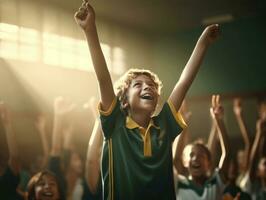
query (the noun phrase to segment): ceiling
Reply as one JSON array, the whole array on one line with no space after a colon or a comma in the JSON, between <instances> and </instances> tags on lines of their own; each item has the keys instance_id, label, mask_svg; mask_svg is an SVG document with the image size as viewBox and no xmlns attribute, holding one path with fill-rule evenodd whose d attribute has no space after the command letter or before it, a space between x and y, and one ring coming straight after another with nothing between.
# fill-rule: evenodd
<instances>
[{"instance_id":1,"label":"ceiling","mask_svg":"<svg viewBox=\"0 0 266 200\"><path fill-rule=\"evenodd\" d=\"M240 18L253 16L262 13L265 6L264 0L90 0L90 2L96 11L97 16L121 24L146 31L164 32L165 33L198 26L205 20L212 23L215 22L220 22L234 20ZM80 6L82 0L49 0L55 3L74 11Z\"/></svg>"}]
</instances>

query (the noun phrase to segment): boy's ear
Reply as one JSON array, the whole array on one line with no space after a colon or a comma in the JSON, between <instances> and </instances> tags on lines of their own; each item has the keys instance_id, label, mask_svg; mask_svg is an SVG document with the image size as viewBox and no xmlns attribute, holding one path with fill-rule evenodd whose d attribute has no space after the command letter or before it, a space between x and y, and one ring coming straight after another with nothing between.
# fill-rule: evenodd
<instances>
[{"instance_id":1,"label":"boy's ear","mask_svg":"<svg viewBox=\"0 0 266 200\"><path fill-rule=\"evenodd\" d=\"M128 104L130 103L126 102L124 104L123 102L122 108L125 109L130 105Z\"/></svg>"},{"instance_id":2,"label":"boy's ear","mask_svg":"<svg viewBox=\"0 0 266 200\"><path fill-rule=\"evenodd\" d=\"M129 105L128 100L127 94L122 101L122 109L127 109Z\"/></svg>"}]
</instances>

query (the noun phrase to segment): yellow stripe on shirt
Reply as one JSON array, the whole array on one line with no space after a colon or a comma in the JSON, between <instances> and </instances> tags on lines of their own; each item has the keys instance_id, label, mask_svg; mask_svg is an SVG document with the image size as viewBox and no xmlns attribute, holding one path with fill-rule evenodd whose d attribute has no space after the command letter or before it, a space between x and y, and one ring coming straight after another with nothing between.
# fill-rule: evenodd
<instances>
[{"instance_id":1,"label":"yellow stripe on shirt","mask_svg":"<svg viewBox=\"0 0 266 200\"><path fill-rule=\"evenodd\" d=\"M115 107L115 106L117 102L117 97L115 97L112 102L109 108L105 111L103 111L101 107L101 103L98 104L98 109L101 115L105 116L109 116L112 112Z\"/></svg>"},{"instance_id":2,"label":"yellow stripe on shirt","mask_svg":"<svg viewBox=\"0 0 266 200\"><path fill-rule=\"evenodd\" d=\"M167 102L170 108L172 113L175 118L175 119L177 122L183 129L187 127L187 125L182 116L180 112L177 112L174 106L170 100L167 101Z\"/></svg>"}]
</instances>

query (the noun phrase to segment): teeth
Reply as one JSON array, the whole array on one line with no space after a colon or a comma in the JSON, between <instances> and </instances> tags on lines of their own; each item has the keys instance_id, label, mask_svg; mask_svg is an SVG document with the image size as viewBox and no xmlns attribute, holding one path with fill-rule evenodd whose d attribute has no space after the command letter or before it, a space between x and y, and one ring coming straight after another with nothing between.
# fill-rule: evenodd
<instances>
[{"instance_id":1,"label":"teeth","mask_svg":"<svg viewBox=\"0 0 266 200\"><path fill-rule=\"evenodd\" d=\"M149 100L152 100L153 98L151 95L147 94L143 95L142 94L141 98Z\"/></svg>"},{"instance_id":2,"label":"teeth","mask_svg":"<svg viewBox=\"0 0 266 200\"><path fill-rule=\"evenodd\" d=\"M50 196L54 195L50 192L46 192L42 194L45 196Z\"/></svg>"},{"instance_id":3,"label":"teeth","mask_svg":"<svg viewBox=\"0 0 266 200\"><path fill-rule=\"evenodd\" d=\"M195 168L199 168L201 166L198 164L192 164L192 167Z\"/></svg>"}]
</instances>

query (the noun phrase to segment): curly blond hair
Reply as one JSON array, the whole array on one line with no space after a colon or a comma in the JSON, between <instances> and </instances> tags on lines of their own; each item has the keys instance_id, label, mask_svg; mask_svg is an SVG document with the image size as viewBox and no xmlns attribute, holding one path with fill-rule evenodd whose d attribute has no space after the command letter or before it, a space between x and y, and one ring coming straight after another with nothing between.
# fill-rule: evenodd
<instances>
[{"instance_id":1,"label":"curly blond hair","mask_svg":"<svg viewBox=\"0 0 266 200\"><path fill-rule=\"evenodd\" d=\"M157 75L149 70L143 69L139 69L133 68L135 69L130 69L122 76L120 78L115 84L115 88L116 96L118 97L123 109L123 106L126 102L127 98L126 93L127 95L127 91L132 81L132 80L141 75L144 75L150 78L153 82L154 83L157 90L158 95L160 95L161 90L162 86L163 86L161 81L160 80Z\"/></svg>"}]
</instances>

